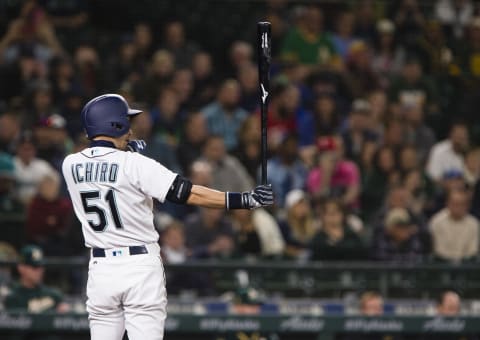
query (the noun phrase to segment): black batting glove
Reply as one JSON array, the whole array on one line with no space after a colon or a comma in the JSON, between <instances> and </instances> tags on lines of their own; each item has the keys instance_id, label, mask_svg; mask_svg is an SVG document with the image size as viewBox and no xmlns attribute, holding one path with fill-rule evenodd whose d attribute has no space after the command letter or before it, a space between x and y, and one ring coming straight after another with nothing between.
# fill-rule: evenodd
<instances>
[{"instance_id":1,"label":"black batting glove","mask_svg":"<svg viewBox=\"0 0 480 340\"><path fill-rule=\"evenodd\" d=\"M251 191L242 193L242 207L245 209L253 209L273 205L274 201L274 197L271 183L267 185L260 185L255 188Z\"/></svg>"}]
</instances>

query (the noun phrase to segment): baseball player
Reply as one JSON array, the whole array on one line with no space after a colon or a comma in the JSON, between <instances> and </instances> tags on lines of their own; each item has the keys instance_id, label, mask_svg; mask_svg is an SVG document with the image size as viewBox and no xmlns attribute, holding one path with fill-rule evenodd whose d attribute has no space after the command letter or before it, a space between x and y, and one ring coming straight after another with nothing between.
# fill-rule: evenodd
<instances>
[{"instance_id":1,"label":"baseball player","mask_svg":"<svg viewBox=\"0 0 480 340\"><path fill-rule=\"evenodd\" d=\"M237 209L251 209L274 204L271 185L261 185L249 192L223 192L192 184L189 180L169 170L154 160L134 151L145 146L131 139L130 119L142 111L131 109L123 97L116 94L105 94L91 100L82 108L81 119L87 135L91 142L90 146L82 151L67 156L64 160L62 170L77 218L81 223L86 247L91 249L86 293L91 339L96 340L122 339L126 328L130 340L146 340L163 339L167 299L164 271L160 256L158 241L159 236L153 225L153 197L162 203L166 200L180 204L188 204L212 208Z\"/></svg>"}]
</instances>

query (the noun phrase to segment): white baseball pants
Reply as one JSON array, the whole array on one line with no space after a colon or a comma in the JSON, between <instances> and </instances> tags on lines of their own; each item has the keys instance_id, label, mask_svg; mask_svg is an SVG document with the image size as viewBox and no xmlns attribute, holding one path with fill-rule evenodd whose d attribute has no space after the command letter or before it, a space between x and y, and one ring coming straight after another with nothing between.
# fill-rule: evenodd
<instances>
[{"instance_id":1,"label":"white baseball pants","mask_svg":"<svg viewBox=\"0 0 480 340\"><path fill-rule=\"evenodd\" d=\"M129 255L128 247L105 250L105 257L90 257L87 287L87 300L86 305L89 316L89 323L92 340L121 340L126 329L130 340L163 340L167 301L164 270L160 255L158 244L147 244L148 254Z\"/></svg>"}]
</instances>

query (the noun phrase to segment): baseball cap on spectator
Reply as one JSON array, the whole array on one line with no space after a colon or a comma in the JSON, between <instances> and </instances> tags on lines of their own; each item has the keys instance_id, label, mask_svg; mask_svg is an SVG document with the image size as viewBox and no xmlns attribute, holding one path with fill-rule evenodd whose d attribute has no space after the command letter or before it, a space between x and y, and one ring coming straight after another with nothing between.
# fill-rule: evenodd
<instances>
[{"instance_id":1,"label":"baseball cap on spectator","mask_svg":"<svg viewBox=\"0 0 480 340\"><path fill-rule=\"evenodd\" d=\"M319 137L317 141L317 145L318 151L324 151L322 152L331 151L335 151L337 148L337 142L334 137L330 136L322 136L324 137Z\"/></svg>"},{"instance_id":2,"label":"baseball cap on spectator","mask_svg":"<svg viewBox=\"0 0 480 340\"><path fill-rule=\"evenodd\" d=\"M14 179L15 175L14 174L14 165L12 157L8 154L3 152L0 152L0 177L3 178L10 179Z\"/></svg>"},{"instance_id":3,"label":"baseball cap on spectator","mask_svg":"<svg viewBox=\"0 0 480 340\"><path fill-rule=\"evenodd\" d=\"M360 40L357 40L353 41L348 49L347 55L350 57L362 52L368 51L369 47L364 41Z\"/></svg>"},{"instance_id":4,"label":"baseball cap on spectator","mask_svg":"<svg viewBox=\"0 0 480 340\"><path fill-rule=\"evenodd\" d=\"M385 226L388 228L395 226L410 226L412 223L409 212L406 209L402 208L392 208L387 214L385 218Z\"/></svg>"},{"instance_id":5,"label":"baseball cap on spectator","mask_svg":"<svg viewBox=\"0 0 480 340\"><path fill-rule=\"evenodd\" d=\"M395 30L395 26L393 22L391 20L387 19L382 19L378 21L376 27L378 32L382 34L392 34Z\"/></svg>"},{"instance_id":6,"label":"baseball cap on spectator","mask_svg":"<svg viewBox=\"0 0 480 340\"><path fill-rule=\"evenodd\" d=\"M458 169L449 169L443 173L443 178L444 180L455 179L459 179L464 177L464 175L462 171Z\"/></svg>"},{"instance_id":7,"label":"baseball cap on spectator","mask_svg":"<svg viewBox=\"0 0 480 340\"><path fill-rule=\"evenodd\" d=\"M39 247L35 245L28 245L23 247L20 251L20 263L35 267L39 267L44 265L44 257L43 250Z\"/></svg>"},{"instance_id":8,"label":"baseball cap on spectator","mask_svg":"<svg viewBox=\"0 0 480 340\"><path fill-rule=\"evenodd\" d=\"M66 125L66 121L64 117L56 113L49 116L45 119L41 120L39 125L45 127L49 127L63 129Z\"/></svg>"},{"instance_id":9,"label":"baseball cap on spectator","mask_svg":"<svg viewBox=\"0 0 480 340\"><path fill-rule=\"evenodd\" d=\"M293 189L287 193L285 200L285 207L287 210L292 208L295 205L303 200L307 198L305 191L304 191L300 189Z\"/></svg>"}]
</instances>

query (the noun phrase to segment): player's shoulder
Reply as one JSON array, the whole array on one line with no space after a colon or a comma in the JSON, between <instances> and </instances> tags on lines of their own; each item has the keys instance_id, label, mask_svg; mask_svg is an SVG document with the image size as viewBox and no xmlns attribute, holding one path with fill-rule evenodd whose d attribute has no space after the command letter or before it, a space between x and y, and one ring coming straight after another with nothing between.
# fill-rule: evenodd
<instances>
[{"instance_id":1,"label":"player's shoulder","mask_svg":"<svg viewBox=\"0 0 480 340\"><path fill-rule=\"evenodd\" d=\"M140 153L136 152L126 151L125 154L125 160L131 162L134 164L141 166L143 164L153 163L157 161Z\"/></svg>"},{"instance_id":2,"label":"player's shoulder","mask_svg":"<svg viewBox=\"0 0 480 340\"><path fill-rule=\"evenodd\" d=\"M73 153L69 154L64 158L62 163L62 167L66 167L65 166L70 164L75 161L74 160L78 158L78 151L77 153Z\"/></svg>"}]
</instances>

